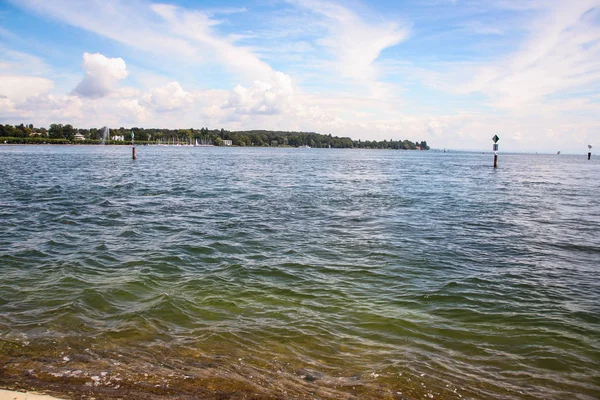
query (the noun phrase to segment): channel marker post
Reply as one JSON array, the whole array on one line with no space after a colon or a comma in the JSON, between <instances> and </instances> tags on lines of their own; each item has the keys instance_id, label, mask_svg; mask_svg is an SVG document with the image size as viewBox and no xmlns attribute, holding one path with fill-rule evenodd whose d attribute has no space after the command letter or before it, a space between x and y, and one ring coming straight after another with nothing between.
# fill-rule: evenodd
<instances>
[{"instance_id":1,"label":"channel marker post","mask_svg":"<svg viewBox=\"0 0 600 400\"><path fill-rule=\"evenodd\" d=\"M496 168L497 168L498 158L498 146L497 142L499 141L499 137L497 135L493 135L495 136L491 139L494 141L493 149L494 153L494 162L493 167Z\"/></svg>"},{"instance_id":2,"label":"channel marker post","mask_svg":"<svg viewBox=\"0 0 600 400\"><path fill-rule=\"evenodd\" d=\"M136 158L136 148L134 146L134 134L132 130L131 132L132 148L132 157L134 161Z\"/></svg>"}]
</instances>

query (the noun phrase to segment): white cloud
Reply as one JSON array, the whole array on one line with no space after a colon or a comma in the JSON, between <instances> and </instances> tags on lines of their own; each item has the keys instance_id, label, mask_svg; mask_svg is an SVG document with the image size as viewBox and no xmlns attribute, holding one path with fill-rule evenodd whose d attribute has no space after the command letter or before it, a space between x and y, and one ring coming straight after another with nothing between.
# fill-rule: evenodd
<instances>
[{"instance_id":1,"label":"white cloud","mask_svg":"<svg viewBox=\"0 0 600 400\"><path fill-rule=\"evenodd\" d=\"M233 89L224 108L232 109L235 114L277 114L282 112L293 101L294 91L292 84L291 78L282 72L274 72L270 83L259 81L255 81L251 87L245 87L238 85Z\"/></svg>"},{"instance_id":2,"label":"white cloud","mask_svg":"<svg viewBox=\"0 0 600 400\"><path fill-rule=\"evenodd\" d=\"M83 117L82 111L83 101L77 96L66 95L58 96L50 94L39 95L31 96L17 105L17 109L25 111L25 115L35 115L38 113L45 114L48 118L52 117L55 121L72 123L72 119L78 119Z\"/></svg>"},{"instance_id":3,"label":"white cloud","mask_svg":"<svg viewBox=\"0 0 600 400\"><path fill-rule=\"evenodd\" d=\"M122 58L109 58L99 53L91 54L86 52L83 56L83 62L82 66L86 72L85 76L81 82L74 88L73 93L82 97L96 99L104 97L116 90L116 85L118 81L126 78L128 74L125 62Z\"/></svg>"},{"instance_id":4,"label":"white cloud","mask_svg":"<svg viewBox=\"0 0 600 400\"><path fill-rule=\"evenodd\" d=\"M124 99L119 101L118 106L120 114L123 116L125 121L134 122L142 122L146 120L150 115L146 108L141 105L137 99Z\"/></svg>"},{"instance_id":5,"label":"white cloud","mask_svg":"<svg viewBox=\"0 0 600 400\"><path fill-rule=\"evenodd\" d=\"M60 118L61 120L65 120L82 119L84 116L82 112L82 108L83 104L82 100L78 97L74 96L64 96L60 101L58 107L53 110L53 116Z\"/></svg>"},{"instance_id":6,"label":"white cloud","mask_svg":"<svg viewBox=\"0 0 600 400\"><path fill-rule=\"evenodd\" d=\"M171 82L163 86L152 88L148 93L143 96L144 103L157 111L161 112L177 110L188 106L194 102L194 97L191 93L184 91L178 82Z\"/></svg>"},{"instance_id":7,"label":"white cloud","mask_svg":"<svg viewBox=\"0 0 600 400\"><path fill-rule=\"evenodd\" d=\"M140 90L134 87L121 87L114 91L111 96L118 98L127 98L140 96L141 92Z\"/></svg>"},{"instance_id":8,"label":"white cloud","mask_svg":"<svg viewBox=\"0 0 600 400\"><path fill-rule=\"evenodd\" d=\"M51 80L44 78L29 76L0 76L0 96L5 96L15 102L18 102L23 100L29 96L33 96L49 92L54 86L54 84Z\"/></svg>"},{"instance_id":9,"label":"white cloud","mask_svg":"<svg viewBox=\"0 0 600 400\"><path fill-rule=\"evenodd\" d=\"M14 109L15 105L8 97L4 96L0 96L0 113L2 113L5 115L9 114L14 112L15 108ZM1 114L0 114L1 117L3 115Z\"/></svg>"}]
</instances>

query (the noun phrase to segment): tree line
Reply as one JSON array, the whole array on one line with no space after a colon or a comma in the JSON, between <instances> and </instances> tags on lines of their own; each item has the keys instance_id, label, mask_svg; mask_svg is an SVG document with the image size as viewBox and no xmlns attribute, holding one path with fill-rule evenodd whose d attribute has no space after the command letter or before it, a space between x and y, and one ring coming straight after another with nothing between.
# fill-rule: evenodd
<instances>
[{"instance_id":1,"label":"tree line","mask_svg":"<svg viewBox=\"0 0 600 400\"><path fill-rule=\"evenodd\" d=\"M393 140L373 141L354 140L348 137L340 137L312 132L282 131L255 130L243 131L231 131L223 129L209 129L204 127L200 129L173 129L141 128L137 127L129 128L121 127L117 129L110 129L107 143L116 144L129 144L133 132L136 143L147 144L190 144L201 143L219 146L229 141L235 146L289 146L293 147L306 146L318 148L355 148L378 149L415 149L430 150L426 141ZM0 124L0 138L2 142L13 143L83 143L88 144L101 143L103 138L103 128L77 129L69 124L52 124L47 128L21 124L16 126ZM76 140L75 135L79 133L83 136L83 140ZM110 139L119 136L119 141Z\"/></svg>"}]
</instances>

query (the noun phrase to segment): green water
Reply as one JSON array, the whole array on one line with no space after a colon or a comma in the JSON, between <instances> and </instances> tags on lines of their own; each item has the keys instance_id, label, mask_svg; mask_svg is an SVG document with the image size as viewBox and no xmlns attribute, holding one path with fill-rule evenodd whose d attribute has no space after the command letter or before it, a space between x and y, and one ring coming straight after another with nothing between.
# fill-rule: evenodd
<instances>
[{"instance_id":1,"label":"green water","mask_svg":"<svg viewBox=\"0 0 600 400\"><path fill-rule=\"evenodd\" d=\"M0 386L49 388L78 397L93 394L100 398L186 398L293 398L600 399L600 203L599 162L576 156L500 155L500 169L492 169L490 154L344 150L139 147L137 161L130 160L130 148L107 146L1 146L0 155Z\"/></svg>"}]
</instances>

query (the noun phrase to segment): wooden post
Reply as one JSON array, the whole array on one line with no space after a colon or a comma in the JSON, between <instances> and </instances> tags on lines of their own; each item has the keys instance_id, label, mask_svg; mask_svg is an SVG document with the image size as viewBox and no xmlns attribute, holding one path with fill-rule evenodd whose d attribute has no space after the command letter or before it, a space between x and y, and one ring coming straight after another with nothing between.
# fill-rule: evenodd
<instances>
[{"instance_id":1,"label":"wooden post","mask_svg":"<svg viewBox=\"0 0 600 400\"><path fill-rule=\"evenodd\" d=\"M497 168L498 164L497 166L498 156L496 152L494 155L494 163L493 167L496 168Z\"/></svg>"},{"instance_id":2,"label":"wooden post","mask_svg":"<svg viewBox=\"0 0 600 400\"><path fill-rule=\"evenodd\" d=\"M134 161L136 158L136 149L134 146L132 149L132 157Z\"/></svg>"}]
</instances>

